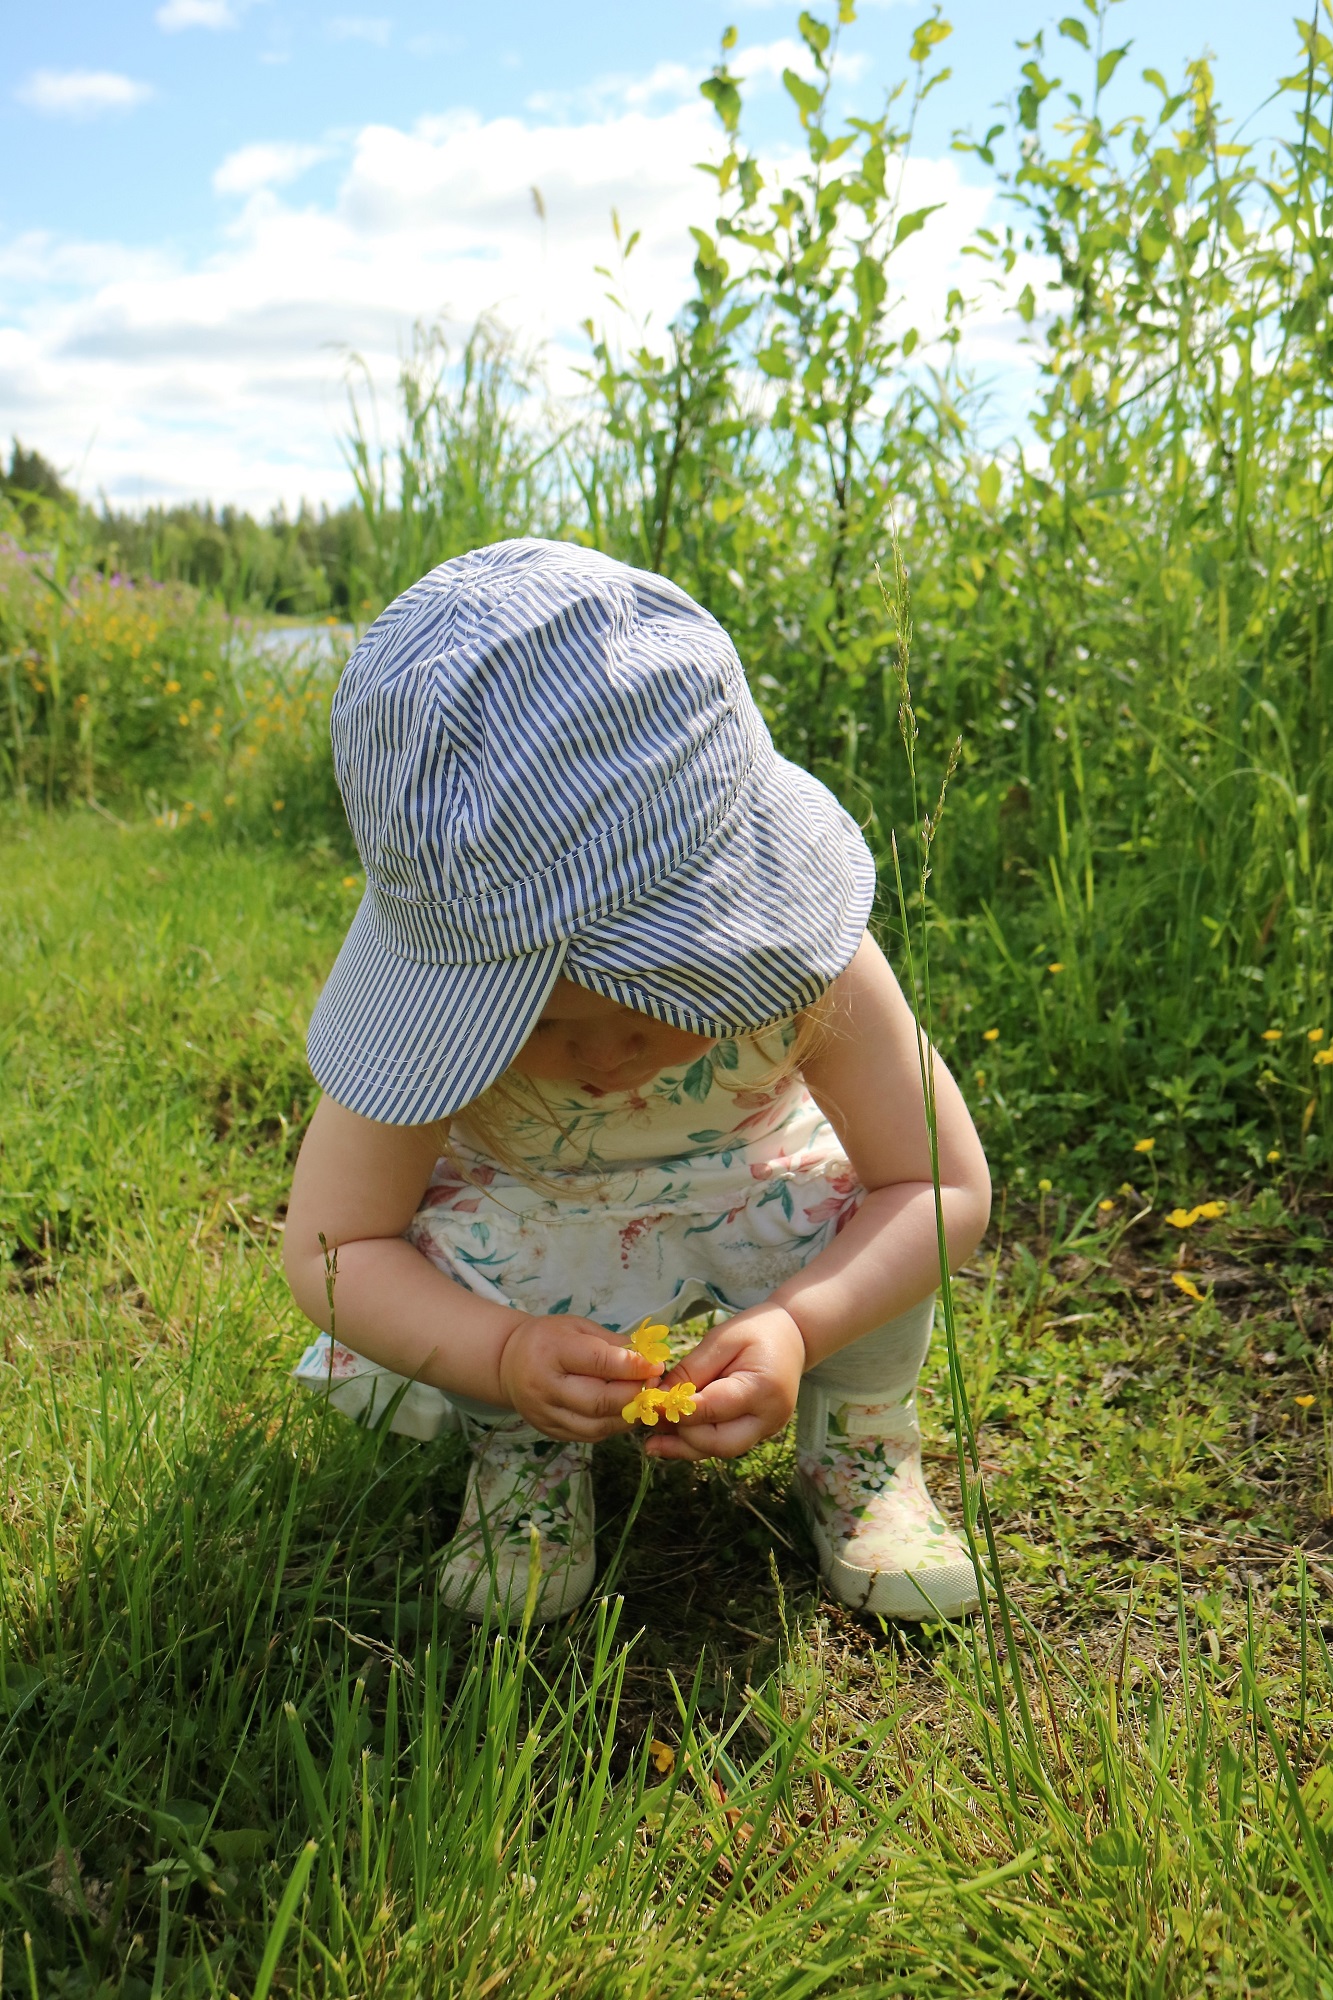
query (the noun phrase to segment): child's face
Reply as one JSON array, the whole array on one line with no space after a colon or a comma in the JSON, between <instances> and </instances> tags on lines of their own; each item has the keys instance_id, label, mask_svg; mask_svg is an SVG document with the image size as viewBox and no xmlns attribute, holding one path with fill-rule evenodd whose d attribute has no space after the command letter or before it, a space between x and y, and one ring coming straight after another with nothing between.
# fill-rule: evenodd
<instances>
[{"instance_id":1,"label":"child's face","mask_svg":"<svg viewBox=\"0 0 1333 2000\"><path fill-rule=\"evenodd\" d=\"M600 1090L628 1090L646 1083L663 1070L693 1058L711 1045L711 1038L670 1027L648 1016L591 992L562 977L557 982L535 1029L510 1065L519 1074L541 1080L575 1082Z\"/></svg>"}]
</instances>

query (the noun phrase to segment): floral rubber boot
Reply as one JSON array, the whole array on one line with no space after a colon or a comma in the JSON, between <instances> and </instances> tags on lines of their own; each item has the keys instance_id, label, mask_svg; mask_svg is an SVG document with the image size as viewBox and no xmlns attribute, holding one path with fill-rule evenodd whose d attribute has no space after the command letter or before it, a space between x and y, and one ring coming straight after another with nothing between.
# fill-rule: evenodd
<instances>
[{"instance_id":1,"label":"floral rubber boot","mask_svg":"<svg viewBox=\"0 0 1333 2000\"><path fill-rule=\"evenodd\" d=\"M476 1430L461 1517L454 1535L442 1553L437 1582L444 1603L476 1622L490 1614L504 1624L518 1624L524 1617L531 1597L533 1622L555 1618L579 1605L590 1592L595 1572L594 1519L590 1445L551 1440L518 1420Z\"/></svg>"},{"instance_id":2,"label":"floral rubber boot","mask_svg":"<svg viewBox=\"0 0 1333 2000\"><path fill-rule=\"evenodd\" d=\"M835 1597L850 1608L904 1620L953 1618L979 1607L978 1579L964 1543L943 1518L927 1490L922 1471L920 1434L913 1395L893 1402L859 1402L803 1382L798 1401L796 1491L818 1551L822 1576Z\"/></svg>"}]
</instances>

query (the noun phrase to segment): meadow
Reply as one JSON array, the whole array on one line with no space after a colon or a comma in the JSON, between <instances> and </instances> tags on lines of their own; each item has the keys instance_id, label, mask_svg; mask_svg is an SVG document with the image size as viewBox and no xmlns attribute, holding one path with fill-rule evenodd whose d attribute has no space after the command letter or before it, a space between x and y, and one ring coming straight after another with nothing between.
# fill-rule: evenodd
<instances>
[{"instance_id":1,"label":"meadow","mask_svg":"<svg viewBox=\"0 0 1333 2000\"><path fill-rule=\"evenodd\" d=\"M907 87L880 120L840 129L826 85L856 9L834 22L800 16L816 79L787 84L805 166L765 188L725 46L703 87L719 114L718 226L697 236L696 291L666 334L594 320L584 398L550 407L532 361L492 324L455 352L427 329L403 375L400 440L380 455L354 409L347 443L358 494L341 583L300 602L370 614L436 560L505 532L572 534L677 577L729 625L780 746L828 780L863 822L884 870L879 928L902 971L910 942L933 1032L973 1101L998 1182L992 1234L957 1281L925 1392L931 1480L996 1566L986 1617L958 1630L862 1622L825 1599L787 1485L789 1438L733 1463L652 1471L629 1436L598 1454L599 1595L555 1628L474 1632L440 1610L432 1570L463 1490L459 1450L351 1428L286 1391L305 1334L278 1269L286 1187L313 1095L303 1024L364 883L331 780L325 732L336 663L267 646L231 587L49 491L9 495L0 525L0 1439L0 1993L19 1995L620 1995L1333 1996L1332 1489L1330 1415L1329 437L1332 50L1319 16L1294 38L1263 142L1233 135L1198 64L1148 122L1115 117L1115 7L1087 4L1023 53L1009 116L970 146L1006 192L1008 221L974 247L1032 341L1032 410L1021 442L996 445L956 342L969 303L918 337L893 260L930 216L901 213L897 168L948 47L938 15L910 37Z\"/></svg>"}]
</instances>

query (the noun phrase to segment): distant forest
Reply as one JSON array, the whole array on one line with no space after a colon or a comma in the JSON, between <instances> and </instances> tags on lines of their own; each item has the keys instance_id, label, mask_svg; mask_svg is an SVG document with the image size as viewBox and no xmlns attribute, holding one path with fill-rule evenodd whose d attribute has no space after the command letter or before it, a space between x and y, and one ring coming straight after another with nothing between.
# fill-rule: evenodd
<instances>
[{"instance_id":1,"label":"distant forest","mask_svg":"<svg viewBox=\"0 0 1333 2000\"><path fill-rule=\"evenodd\" d=\"M242 509L203 502L131 512L83 506L42 453L13 440L7 473L0 455L0 491L34 527L42 513L54 508L77 520L83 559L105 573L188 583L215 595L231 611L267 612L282 615L351 617L365 608L363 578L370 552L370 537L362 511L355 501L335 511L303 507L291 518L280 506L263 522Z\"/></svg>"}]
</instances>

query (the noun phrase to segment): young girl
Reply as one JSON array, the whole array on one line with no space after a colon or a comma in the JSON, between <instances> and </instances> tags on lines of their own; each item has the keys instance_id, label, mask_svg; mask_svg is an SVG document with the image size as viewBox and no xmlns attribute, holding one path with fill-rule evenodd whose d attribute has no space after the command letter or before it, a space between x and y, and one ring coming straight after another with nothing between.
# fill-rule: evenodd
<instances>
[{"instance_id":1,"label":"young girl","mask_svg":"<svg viewBox=\"0 0 1333 2000\"><path fill-rule=\"evenodd\" d=\"M649 1454L695 1460L743 1453L797 1416L797 1484L829 1587L848 1605L905 1618L955 1615L977 1603L977 1576L923 1484L913 1390L930 1338L938 1266L934 1202L914 1018L867 929L874 867L856 826L816 780L775 753L726 633L676 586L580 548L527 539L448 561L389 606L349 661L332 708L336 772L367 876L367 891L310 1024L309 1062L324 1091L300 1153L286 1225L285 1264L298 1304L323 1329L295 1373L350 1414L379 1414L419 1437L461 1423L474 1452L461 1522L440 1563L441 1593L468 1616L554 1616L586 1597L594 1577L591 1445L646 1415ZM935 1058L944 1225L955 1265L979 1242L990 1204L985 1160L960 1094ZM671 1370L640 1327L719 1310L727 1315Z\"/></svg>"}]
</instances>

